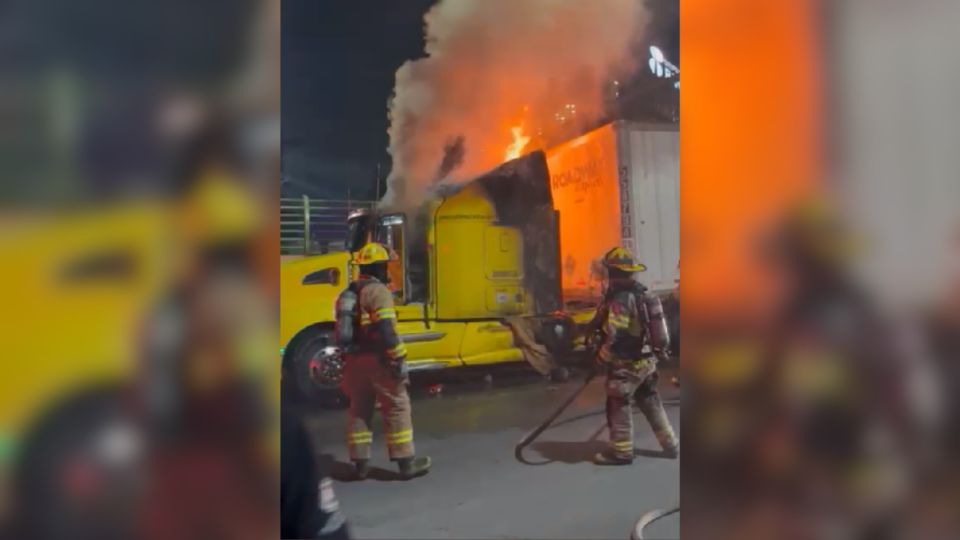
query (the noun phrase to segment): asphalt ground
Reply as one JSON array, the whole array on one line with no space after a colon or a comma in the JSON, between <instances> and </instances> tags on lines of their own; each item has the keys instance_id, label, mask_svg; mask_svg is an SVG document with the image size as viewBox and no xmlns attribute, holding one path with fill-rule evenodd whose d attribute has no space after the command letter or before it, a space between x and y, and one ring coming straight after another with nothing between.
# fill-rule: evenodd
<instances>
[{"instance_id":1,"label":"asphalt ground","mask_svg":"<svg viewBox=\"0 0 960 540\"><path fill-rule=\"evenodd\" d=\"M355 538L629 538L635 522L648 510L677 506L679 499L679 461L662 457L656 439L640 413L634 412L636 459L629 467L604 467L591 463L592 455L606 446L603 379L598 376L554 423L524 450L522 462L514 458L514 447L523 436L550 415L563 400L582 385L584 374L574 375L569 382L556 384L528 371L495 371L489 378L478 372L414 379L412 389L415 442L418 455L430 455L434 464L428 476L402 482L387 457L379 423L374 429L374 469L365 481L351 481L345 444L346 416L345 410L306 410L305 421L318 452L332 454L339 463L334 469L336 492ZM673 371L661 368L660 389L670 419L679 435L679 389L671 383ZM679 514L674 514L647 527L646 538L679 538Z\"/></svg>"}]
</instances>

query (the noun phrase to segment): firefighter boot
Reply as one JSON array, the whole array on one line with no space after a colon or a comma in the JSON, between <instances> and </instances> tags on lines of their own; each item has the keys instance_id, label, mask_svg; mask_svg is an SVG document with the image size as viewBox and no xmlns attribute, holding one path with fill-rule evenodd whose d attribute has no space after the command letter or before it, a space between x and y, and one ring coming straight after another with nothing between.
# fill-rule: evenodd
<instances>
[{"instance_id":1,"label":"firefighter boot","mask_svg":"<svg viewBox=\"0 0 960 540\"><path fill-rule=\"evenodd\" d=\"M359 480L365 480L370 472L369 463L367 459L358 459L353 461L355 478Z\"/></svg>"},{"instance_id":2,"label":"firefighter boot","mask_svg":"<svg viewBox=\"0 0 960 540\"><path fill-rule=\"evenodd\" d=\"M594 457L594 463L598 465L629 465L633 463L633 459L631 458L619 457L611 451L605 451L603 452L598 452Z\"/></svg>"},{"instance_id":3,"label":"firefighter boot","mask_svg":"<svg viewBox=\"0 0 960 540\"><path fill-rule=\"evenodd\" d=\"M634 455L633 446L633 426L630 399L632 389L628 383L610 378L607 384L608 395L606 405L606 412L610 437L610 447L594 456L594 462L599 465L627 465L632 463Z\"/></svg>"},{"instance_id":4,"label":"firefighter boot","mask_svg":"<svg viewBox=\"0 0 960 540\"><path fill-rule=\"evenodd\" d=\"M653 430L662 450L662 455L667 458L671 459L675 459L679 457L679 441L668 419L658 393L654 393L648 395L639 402L639 407Z\"/></svg>"},{"instance_id":5,"label":"firefighter boot","mask_svg":"<svg viewBox=\"0 0 960 540\"><path fill-rule=\"evenodd\" d=\"M662 452L663 456L669 459L677 459L679 456L679 445L678 441L663 447Z\"/></svg>"},{"instance_id":6,"label":"firefighter boot","mask_svg":"<svg viewBox=\"0 0 960 540\"><path fill-rule=\"evenodd\" d=\"M425 475L429 470L431 463L430 457L416 457L404 458L397 460L400 476L406 480Z\"/></svg>"}]
</instances>

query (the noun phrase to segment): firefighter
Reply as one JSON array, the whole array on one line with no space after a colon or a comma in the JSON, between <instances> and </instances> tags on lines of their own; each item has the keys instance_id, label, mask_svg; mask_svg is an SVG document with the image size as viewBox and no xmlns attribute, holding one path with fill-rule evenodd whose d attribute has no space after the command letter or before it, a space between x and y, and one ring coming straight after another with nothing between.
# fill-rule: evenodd
<instances>
[{"instance_id":1,"label":"firefighter","mask_svg":"<svg viewBox=\"0 0 960 540\"><path fill-rule=\"evenodd\" d=\"M344 390L350 399L348 418L348 449L358 478L363 479L368 475L372 440L371 428L375 402L379 401L384 424L390 459L398 464L400 475L408 479L426 474L431 466L429 457L415 458L410 400L407 388L409 384L406 362L406 349L398 334L392 294L386 285L388 281L387 263L391 260L391 254L385 246L377 243L368 243L355 254L354 262L359 266L360 276L339 296L337 304L337 342L345 352Z\"/></svg>"},{"instance_id":2,"label":"firefighter","mask_svg":"<svg viewBox=\"0 0 960 540\"><path fill-rule=\"evenodd\" d=\"M603 261L608 277L607 292L590 327L599 327L601 334L597 362L607 372L606 391L606 411L611 448L595 455L595 463L606 465L624 465L632 463L634 455L633 437L632 405L635 399L654 432L665 456L675 459L679 454L678 441L667 417L657 390L656 359L654 353L642 353L645 343L650 337L642 306L644 301L646 288L634 279L637 272L645 271L645 266L636 262L632 254L625 248L615 247L605 254Z\"/></svg>"}]
</instances>

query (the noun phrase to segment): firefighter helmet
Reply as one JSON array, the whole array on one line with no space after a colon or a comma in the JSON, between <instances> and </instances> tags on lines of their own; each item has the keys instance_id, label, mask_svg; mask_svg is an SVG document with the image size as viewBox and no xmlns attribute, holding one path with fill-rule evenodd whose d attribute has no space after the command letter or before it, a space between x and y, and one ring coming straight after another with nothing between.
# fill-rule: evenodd
<instances>
[{"instance_id":1,"label":"firefighter helmet","mask_svg":"<svg viewBox=\"0 0 960 540\"><path fill-rule=\"evenodd\" d=\"M636 261L633 255L628 249L618 246L605 253L603 259L603 263L606 268L611 269L616 269L625 272L633 273L646 271L646 266Z\"/></svg>"},{"instance_id":2,"label":"firefighter helmet","mask_svg":"<svg viewBox=\"0 0 960 540\"><path fill-rule=\"evenodd\" d=\"M367 265L379 263L385 263L393 259L390 252L387 247L379 243L373 242L369 242L354 254L354 263L361 265Z\"/></svg>"},{"instance_id":3,"label":"firefighter helmet","mask_svg":"<svg viewBox=\"0 0 960 540\"><path fill-rule=\"evenodd\" d=\"M187 240L198 246L209 246L241 241L252 241L259 230L262 214L250 189L235 178L223 173L207 172L197 182L181 203L179 216L181 229Z\"/></svg>"},{"instance_id":4,"label":"firefighter helmet","mask_svg":"<svg viewBox=\"0 0 960 540\"><path fill-rule=\"evenodd\" d=\"M788 211L781 233L781 240L788 249L802 257L837 264L845 263L862 251L862 241L844 221L839 211L826 196L809 196L800 201Z\"/></svg>"}]
</instances>

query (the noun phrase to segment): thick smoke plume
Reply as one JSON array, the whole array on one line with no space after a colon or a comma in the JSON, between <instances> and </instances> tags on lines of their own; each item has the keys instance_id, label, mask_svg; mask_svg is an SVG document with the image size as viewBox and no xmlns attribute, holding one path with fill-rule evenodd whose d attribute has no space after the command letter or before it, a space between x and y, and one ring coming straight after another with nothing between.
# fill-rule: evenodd
<instances>
[{"instance_id":1,"label":"thick smoke plume","mask_svg":"<svg viewBox=\"0 0 960 540\"><path fill-rule=\"evenodd\" d=\"M389 152L394 160L384 204L410 209L422 201L430 187L438 183L462 183L505 161L505 151L514 140L517 125L530 140L523 151L533 150L544 141L598 119L603 112L604 98L612 93L614 79L627 76L634 69L630 51L648 19L641 0L441 0L425 15L426 57L407 62L397 70L395 90L390 105Z\"/></svg>"}]
</instances>

